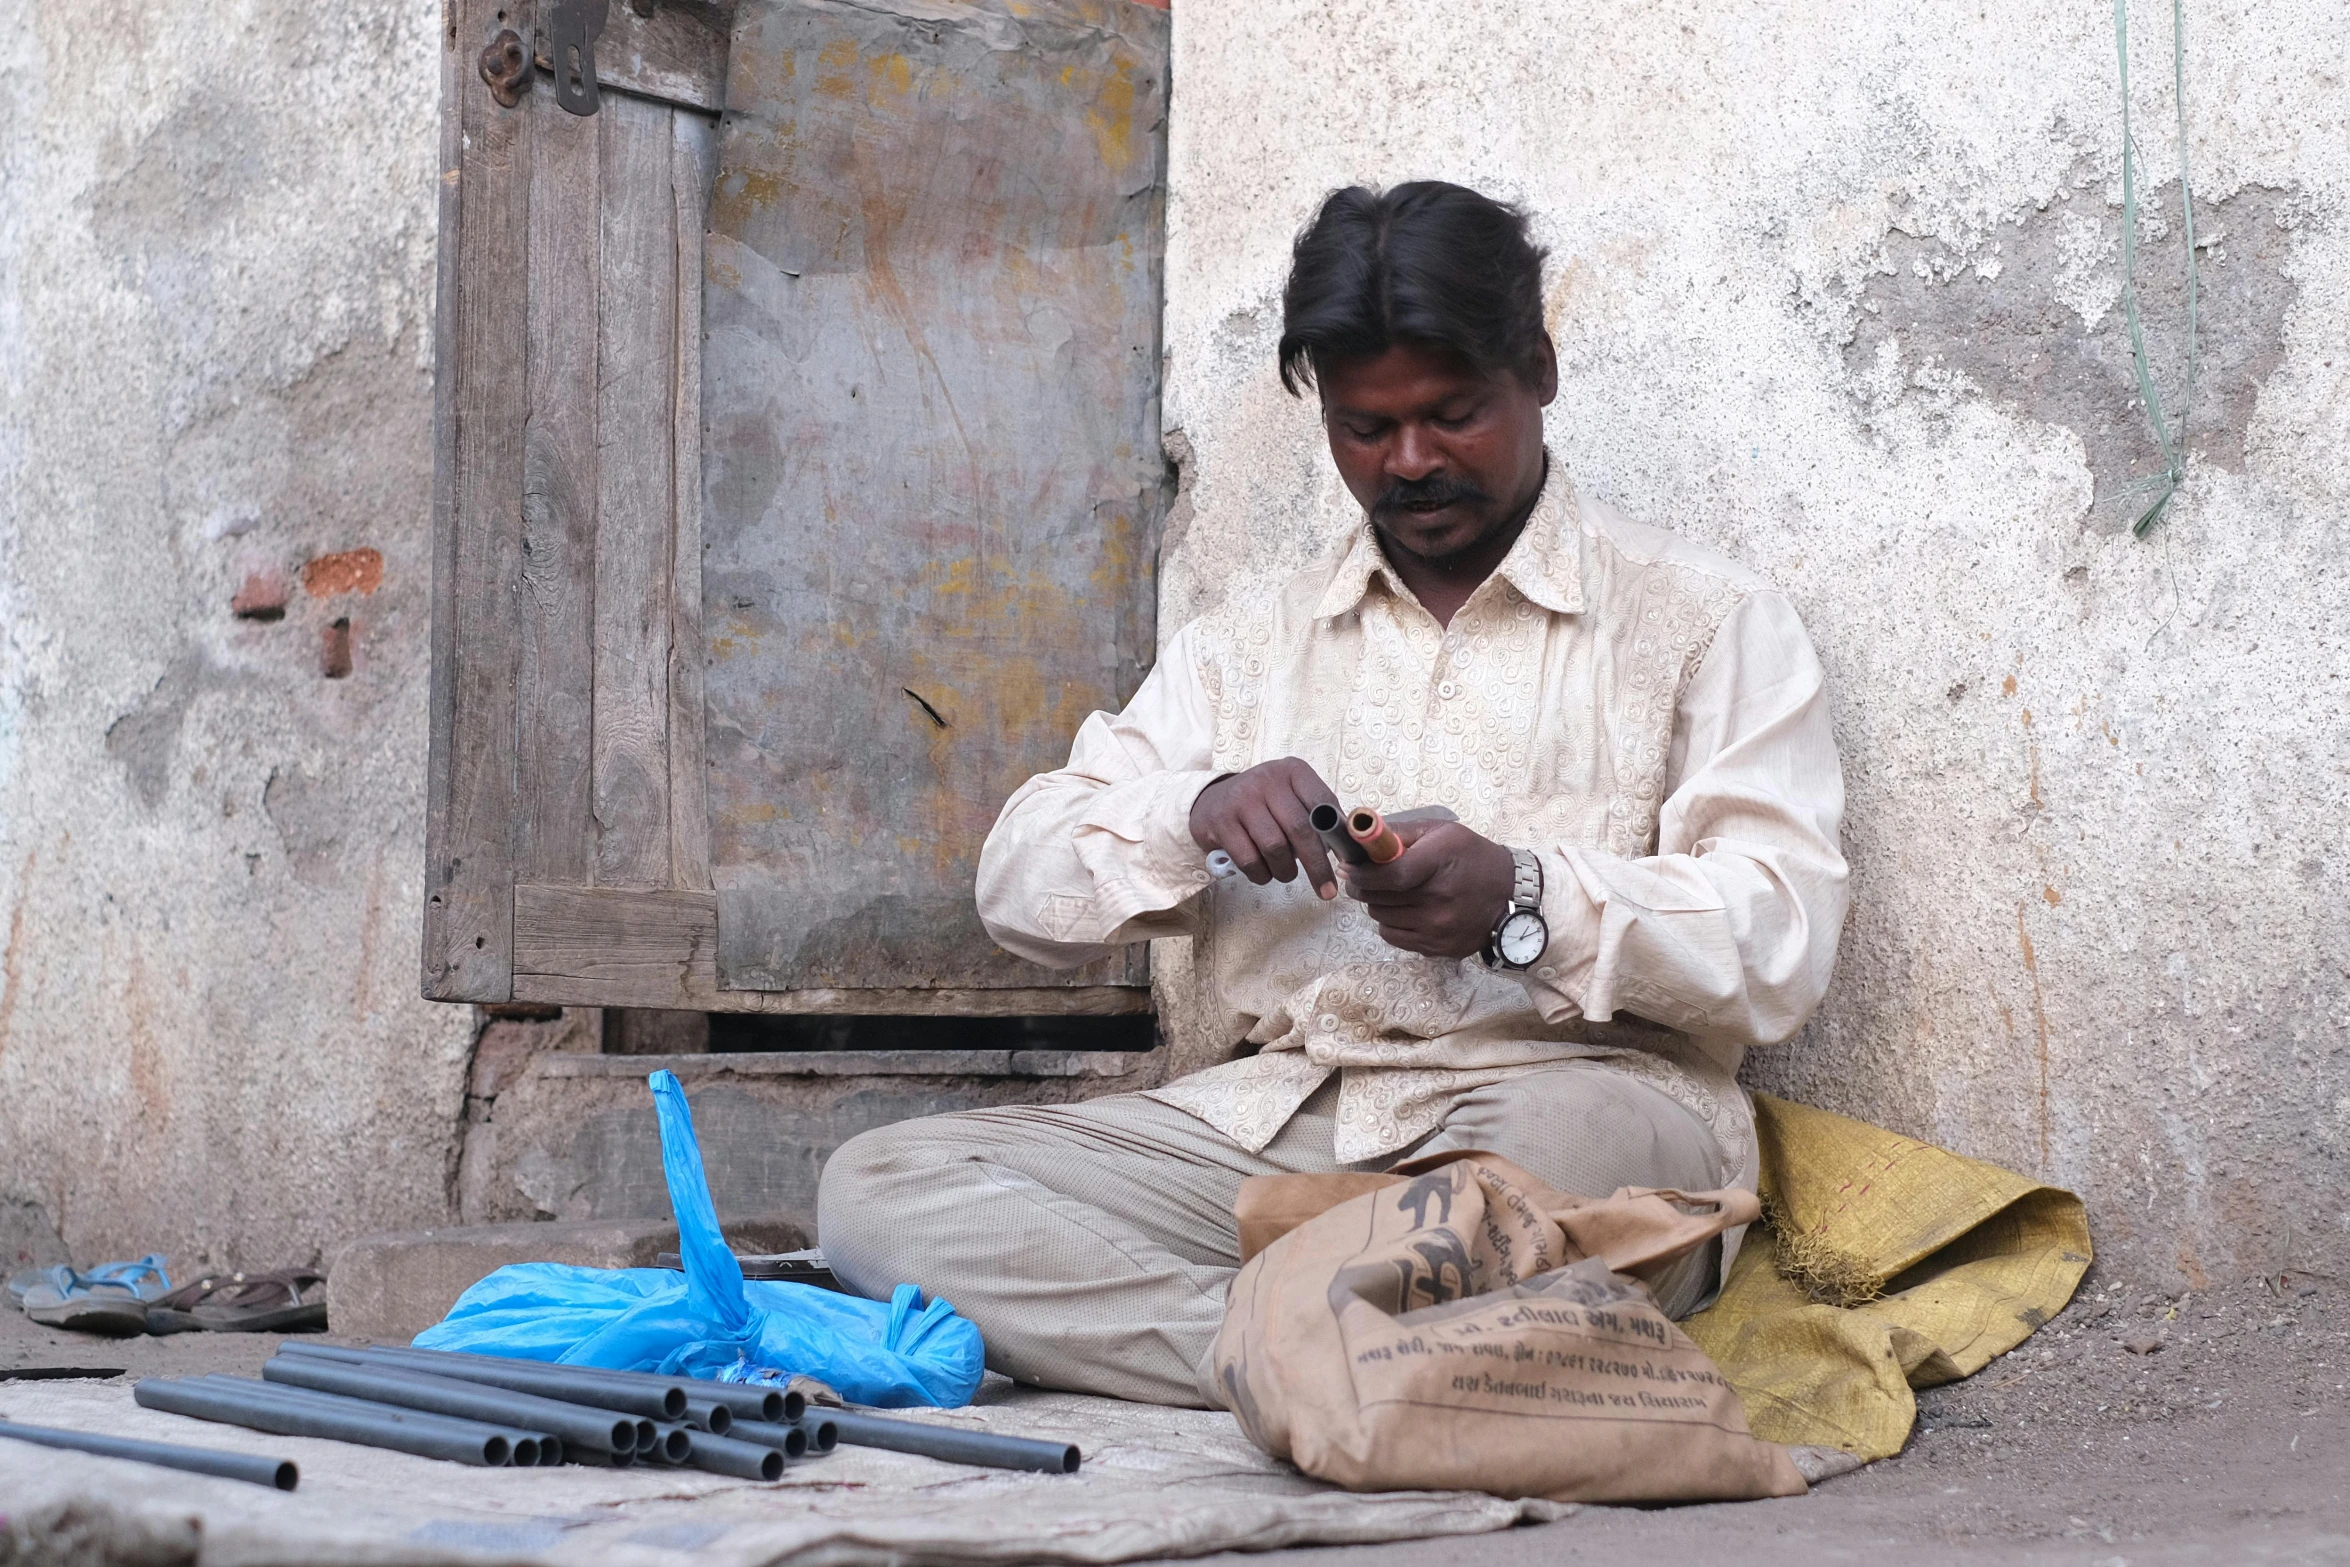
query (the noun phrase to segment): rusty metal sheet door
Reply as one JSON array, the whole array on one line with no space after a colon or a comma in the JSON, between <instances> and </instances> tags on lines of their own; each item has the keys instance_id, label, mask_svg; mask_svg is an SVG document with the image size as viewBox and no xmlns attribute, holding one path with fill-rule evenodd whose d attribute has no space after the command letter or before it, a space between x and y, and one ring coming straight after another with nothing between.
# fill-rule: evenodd
<instances>
[{"instance_id":1,"label":"rusty metal sheet door","mask_svg":"<svg viewBox=\"0 0 2350 1567\"><path fill-rule=\"evenodd\" d=\"M1092 986L1141 982L1140 953L1072 971L1044 971L994 947L972 909L976 855L1001 802L1030 774L1059 765L1082 718L1130 696L1152 656L1156 532L1166 496L1158 407L1168 13L1124 0L943 4L914 0L744 0L736 18L706 261L704 377L706 703L719 984L734 989Z\"/></svg>"}]
</instances>

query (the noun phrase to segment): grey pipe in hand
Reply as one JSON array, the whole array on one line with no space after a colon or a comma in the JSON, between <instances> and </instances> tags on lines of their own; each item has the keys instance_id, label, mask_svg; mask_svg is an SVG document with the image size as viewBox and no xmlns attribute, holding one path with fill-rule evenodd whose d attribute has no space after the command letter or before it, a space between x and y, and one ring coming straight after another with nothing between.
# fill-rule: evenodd
<instances>
[{"instance_id":1,"label":"grey pipe in hand","mask_svg":"<svg viewBox=\"0 0 2350 1567\"><path fill-rule=\"evenodd\" d=\"M1334 858L1350 865L1370 864L1370 858L1364 847L1347 832L1343 814L1337 806L1325 803L1312 807L1309 813L1309 823Z\"/></svg>"}]
</instances>

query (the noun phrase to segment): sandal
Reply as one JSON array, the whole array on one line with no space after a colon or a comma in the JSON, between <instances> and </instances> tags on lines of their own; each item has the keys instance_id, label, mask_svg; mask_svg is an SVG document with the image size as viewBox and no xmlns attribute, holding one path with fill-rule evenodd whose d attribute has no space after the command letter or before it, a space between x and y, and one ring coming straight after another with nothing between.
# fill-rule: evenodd
<instances>
[{"instance_id":1,"label":"sandal","mask_svg":"<svg viewBox=\"0 0 2350 1567\"><path fill-rule=\"evenodd\" d=\"M69 1265L54 1264L26 1267L9 1276L4 1286L11 1305L21 1310L27 1294L34 1286L46 1282L54 1282L61 1291L69 1286L71 1270Z\"/></svg>"},{"instance_id":2,"label":"sandal","mask_svg":"<svg viewBox=\"0 0 2350 1567\"><path fill-rule=\"evenodd\" d=\"M209 1301L215 1292L233 1281L230 1274L204 1277L151 1301L147 1306L145 1332L158 1336L203 1330L203 1325L191 1314L194 1307Z\"/></svg>"},{"instance_id":3,"label":"sandal","mask_svg":"<svg viewBox=\"0 0 2350 1567\"><path fill-rule=\"evenodd\" d=\"M162 1254L151 1254L135 1261L105 1264L83 1273L61 1265L27 1287L22 1302L26 1315L35 1322L55 1328L117 1336L145 1333L148 1304L172 1289Z\"/></svg>"},{"instance_id":4,"label":"sandal","mask_svg":"<svg viewBox=\"0 0 2350 1567\"><path fill-rule=\"evenodd\" d=\"M198 1329L207 1331L295 1333L324 1331L328 1325L324 1275L315 1269L299 1267L260 1273L239 1273L206 1279L156 1303L148 1313L148 1332L161 1334Z\"/></svg>"}]
</instances>

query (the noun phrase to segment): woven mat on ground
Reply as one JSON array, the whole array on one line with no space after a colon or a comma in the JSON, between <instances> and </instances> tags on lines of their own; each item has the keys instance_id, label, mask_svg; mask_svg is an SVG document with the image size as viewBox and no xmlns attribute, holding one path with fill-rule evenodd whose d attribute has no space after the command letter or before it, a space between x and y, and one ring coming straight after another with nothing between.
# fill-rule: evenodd
<instances>
[{"instance_id":1,"label":"woven mat on ground","mask_svg":"<svg viewBox=\"0 0 2350 1567\"><path fill-rule=\"evenodd\" d=\"M1317 1543L1365 1543L1482 1532L1569 1515L1572 1505L1446 1491L1353 1495L1308 1479L1250 1446L1229 1415L1022 1390L991 1376L976 1407L925 1419L1079 1441L1086 1461L1075 1477L957 1467L907 1455L851 1448L791 1465L780 1483L761 1485L688 1470L477 1469L327 1441L270 1436L137 1407L126 1383L0 1383L0 1419L294 1458L303 1474L294 1494L0 1440L0 1561L54 1559L201 1563L561 1563L568 1567L734 1567L773 1564L1105 1563ZM61 1547L77 1540L102 1547L82 1555Z\"/></svg>"},{"instance_id":2,"label":"woven mat on ground","mask_svg":"<svg viewBox=\"0 0 2350 1567\"><path fill-rule=\"evenodd\" d=\"M1765 1095L1755 1096L1762 1157L1761 1193L1769 1223L1752 1231L1718 1303L1683 1324L1740 1392L1754 1433L1780 1443L1832 1445L1872 1461L1899 1451L1915 1421L1914 1389L1964 1378L2020 1343L2068 1302L2092 1258L2085 1209L2075 1195L1861 1122Z\"/></svg>"}]
</instances>

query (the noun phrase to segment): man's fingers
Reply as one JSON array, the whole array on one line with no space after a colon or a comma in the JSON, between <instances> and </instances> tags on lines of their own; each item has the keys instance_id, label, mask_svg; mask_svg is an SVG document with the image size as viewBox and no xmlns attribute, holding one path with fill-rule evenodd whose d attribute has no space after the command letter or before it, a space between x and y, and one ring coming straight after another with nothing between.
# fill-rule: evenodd
<instances>
[{"instance_id":1,"label":"man's fingers","mask_svg":"<svg viewBox=\"0 0 2350 1567\"><path fill-rule=\"evenodd\" d=\"M1204 824L1206 842L1229 855L1237 871L1253 884L1262 885L1271 880L1271 873L1253 837L1246 828L1240 807L1236 804L1216 810ZM1201 837L1201 828L1195 826L1194 837Z\"/></svg>"},{"instance_id":2,"label":"man's fingers","mask_svg":"<svg viewBox=\"0 0 2350 1567\"><path fill-rule=\"evenodd\" d=\"M1424 820L1392 822L1388 823L1407 849L1435 828L1451 824L1439 820Z\"/></svg>"},{"instance_id":3,"label":"man's fingers","mask_svg":"<svg viewBox=\"0 0 2350 1567\"><path fill-rule=\"evenodd\" d=\"M1310 821L1310 803L1293 795L1277 813L1298 865L1302 868L1320 898L1329 899L1336 896L1337 882L1326 847Z\"/></svg>"},{"instance_id":4,"label":"man's fingers","mask_svg":"<svg viewBox=\"0 0 2350 1567\"><path fill-rule=\"evenodd\" d=\"M1363 864L1350 867L1350 877L1359 898L1369 903L1375 894L1392 899L1399 895L1417 895L1444 864L1443 855L1436 853L1414 854L1408 845L1404 853L1384 864Z\"/></svg>"},{"instance_id":5,"label":"man's fingers","mask_svg":"<svg viewBox=\"0 0 2350 1567\"><path fill-rule=\"evenodd\" d=\"M1436 933L1415 924L1377 924L1378 933L1384 942L1398 949L1428 955L1435 955Z\"/></svg>"},{"instance_id":6,"label":"man's fingers","mask_svg":"<svg viewBox=\"0 0 2350 1567\"><path fill-rule=\"evenodd\" d=\"M1297 872L1297 859L1288 837L1274 813L1263 802L1252 802L1241 812L1241 825L1255 846L1261 863L1272 878L1286 883L1294 879Z\"/></svg>"},{"instance_id":7,"label":"man's fingers","mask_svg":"<svg viewBox=\"0 0 2350 1567\"><path fill-rule=\"evenodd\" d=\"M1335 806L1340 804L1336 794L1311 765L1299 758L1288 758L1286 771L1291 790L1307 808L1326 803Z\"/></svg>"}]
</instances>

